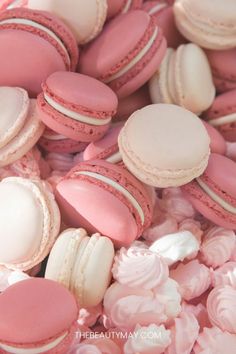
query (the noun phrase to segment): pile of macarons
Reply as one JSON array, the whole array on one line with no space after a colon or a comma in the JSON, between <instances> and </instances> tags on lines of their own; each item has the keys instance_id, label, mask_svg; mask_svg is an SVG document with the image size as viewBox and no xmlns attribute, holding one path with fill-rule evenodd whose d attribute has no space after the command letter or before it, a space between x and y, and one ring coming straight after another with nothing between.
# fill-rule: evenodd
<instances>
[{"instance_id":1,"label":"pile of macarons","mask_svg":"<svg viewBox=\"0 0 236 354\"><path fill-rule=\"evenodd\" d=\"M0 354L236 354L236 33L236 0L205 0L0 0Z\"/></svg>"}]
</instances>

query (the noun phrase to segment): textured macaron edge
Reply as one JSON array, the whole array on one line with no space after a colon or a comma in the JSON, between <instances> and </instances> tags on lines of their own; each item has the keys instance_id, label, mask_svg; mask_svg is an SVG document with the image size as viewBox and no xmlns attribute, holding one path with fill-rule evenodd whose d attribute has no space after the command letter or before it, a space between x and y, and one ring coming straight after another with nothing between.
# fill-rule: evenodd
<instances>
[{"instance_id":1,"label":"textured macaron edge","mask_svg":"<svg viewBox=\"0 0 236 354\"><path fill-rule=\"evenodd\" d=\"M68 27L58 18L44 11L40 11L28 9L21 8L17 8L9 10L0 13L0 22L4 20L18 18L30 20L38 23L51 30L62 42L65 46L71 61L69 64L64 52L59 45L56 40L46 33L39 29L27 25L12 23L4 24L0 25L0 29L10 29L23 30L33 34L38 35L42 38L47 41L54 46L62 58L67 69L68 70L72 70L74 71L77 65L79 53L77 44L76 40L74 36Z\"/></svg>"}]
</instances>

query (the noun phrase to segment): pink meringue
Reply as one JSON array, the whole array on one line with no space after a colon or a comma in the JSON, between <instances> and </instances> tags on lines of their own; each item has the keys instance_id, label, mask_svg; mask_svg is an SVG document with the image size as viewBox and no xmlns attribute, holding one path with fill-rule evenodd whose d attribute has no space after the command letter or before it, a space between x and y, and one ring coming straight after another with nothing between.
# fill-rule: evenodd
<instances>
[{"instance_id":1,"label":"pink meringue","mask_svg":"<svg viewBox=\"0 0 236 354\"><path fill-rule=\"evenodd\" d=\"M188 300L194 299L202 294L210 287L211 281L210 271L204 264L200 264L198 260L194 260L184 264L179 264L176 269L170 271L170 277L178 283L179 287L179 291L183 299Z\"/></svg>"},{"instance_id":2,"label":"pink meringue","mask_svg":"<svg viewBox=\"0 0 236 354\"><path fill-rule=\"evenodd\" d=\"M213 226L205 235L201 247L200 251L200 255L202 260L205 264L214 268L218 267L222 265L229 260L233 251L235 244L236 239L234 231L228 230L217 226Z\"/></svg>"},{"instance_id":3,"label":"pink meringue","mask_svg":"<svg viewBox=\"0 0 236 354\"><path fill-rule=\"evenodd\" d=\"M182 306L182 310L183 312L187 312L193 314L197 320L200 327L200 331L205 327L211 327L211 324L209 320L207 310L205 306L201 303L194 305L187 303L184 301L183 300Z\"/></svg>"},{"instance_id":4,"label":"pink meringue","mask_svg":"<svg viewBox=\"0 0 236 354\"><path fill-rule=\"evenodd\" d=\"M162 195L162 199L160 202L160 208L171 216L175 218L178 222L180 222L187 218L194 218L194 217L196 213L193 207L189 201L184 197L182 191L178 188L166 188L165 190L164 188Z\"/></svg>"},{"instance_id":5,"label":"pink meringue","mask_svg":"<svg viewBox=\"0 0 236 354\"><path fill-rule=\"evenodd\" d=\"M80 308L79 312L79 316L77 322L80 325L90 327L94 325L99 317L102 313L102 308L101 304L100 304L95 307L91 308L84 309L86 308Z\"/></svg>"},{"instance_id":6,"label":"pink meringue","mask_svg":"<svg viewBox=\"0 0 236 354\"><path fill-rule=\"evenodd\" d=\"M108 338L104 338L102 335L101 338L92 338L84 341L80 344L76 346L75 346L70 350L68 354L122 354L122 353L118 345Z\"/></svg>"},{"instance_id":7,"label":"pink meringue","mask_svg":"<svg viewBox=\"0 0 236 354\"><path fill-rule=\"evenodd\" d=\"M200 222L193 219L184 219L179 225L179 231L189 231L195 236L199 243L201 243L202 235L203 235L203 231L202 231Z\"/></svg>"},{"instance_id":8,"label":"pink meringue","mask_svg":"<svg viewBox=\"0 0 236 354\"><path fill-rule=\"evenodd\" d=\"M171 341L170 336L170 331L166 329L163 325L159 326L155 325L156 324L152 324L146 327L142 327L138 324L135 328L134 333L127 341L124 347L124 354L132 354L136 353L143 354L159 354L163 353L166 348L167 348Z\"/></svg>"},{"instance_id":9,"label":"pink meringue","mask_svg":"<svg viewBox=\"0 0 236 354\"><path fill-rule=\"evenodd\" d=\"M164 282L168 278L169 272L168 266L162 257L155 253L147 249L134 247L130 247L129 249L122 248L116 255L112 271L114 279L118 281L119 283L127 285L131 287L141 287L148 290L154 288Z\"/></svg>"},{"instance_id":10,"label":"pink meringue","mask_svg":"<svg viewBox=\"0 0 236 354\"><path fill-rule=\"evenodd\" d=\"M204 328L202 334L201 332L199 336L194 347L194 353L197 354L233 354L235 353L236 343L236 335L221 331L220 329L216 327L211 327L213 328Z\"/></svg>"},{"instance_id":11,"label":"pink meringue","mask_svg":"<svg viewBox=\"0 0 236 354\"><path fill-rule=\"evenodd\" d=\"M174 321L174 325L170 328L171 332L171 343L166 352L166 354L190 354L199 333L199 325L197 320L193 314L186 312L182 312Z\"/></svg>"},{"instance_id":12,"label":"pink meringue","mask_svg":"<svg viewBox=\"0 0 236 354\"><path fill-rule=\"evenodd\" d=\"M235 288L236 288L236 262L228 262L226 263L214 271L212 273L212 284L214 287L217 286L229 285Z\"/></svg>"},{"instance_id":13,"label":"pink meringue","mask_svg":"<svg viewBox=\"0 0 236 354\"><path fill-rule=\"evenodd\" d=\"M154 222L149 228L144 231L143 236L147 241L152 242L153 242L161 237L165 235L174 233L178 231L178 224L175 218L172 217L168 215L163 215L161 219L157 222Z\"/></svg>"},{"instance_id":14,"label":"pink meringue","mask_svg":"<svg viewBox=\"0 0 236 354\"><path fill-rule=\"evenodd\" d=\"M228 285L223 286L218 286L213 289L210 293L207 300L207 309L209 318L212 324L213 325L218 327L224 331L227 331L234 334L236 333L236 315L235 317L236 309L236 289Z\"/></svg>"},{"instance_id":15,"label":"pink meringue","mask_svg":"<svg viewBox=\"0 0 236 354\"><path fill-rule=\"evenodd\" d=\"M61 171L64 172L64 171L67 172L68 171L74 166L73 155L68 153L48 153L45 158L45 159L53 170Z\"/></svg>"},{"instance_id":16,"label":"pink meringue","mask_svg":"<svg viewBox=\"0 0 236 354\"><path fill-rule=\"evenodd\" d=\"M172 234L166 235L157 240L150 246L150 250L157 253L163 257L169 266L172 265L178 261L183 261L187 257L192 256L196 256L200 246L199 243L191 232L187 231L183 231Z\"/></svg>"}]
</instances>

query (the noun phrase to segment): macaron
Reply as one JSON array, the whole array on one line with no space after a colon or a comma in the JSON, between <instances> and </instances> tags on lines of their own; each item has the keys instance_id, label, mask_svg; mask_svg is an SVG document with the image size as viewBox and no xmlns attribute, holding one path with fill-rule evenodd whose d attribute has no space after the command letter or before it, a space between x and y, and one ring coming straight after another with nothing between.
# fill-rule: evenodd
<instances>
[{"instance_id":1,"label":"macaron","mask_svg":"<svg viewBox=\"0 0 236 354\"><path fill-rule=\"evenodd\" d=\"M142 235L143 230L149 226L152 218L153 206L150 194L146 187L126 170L122 167L103 160L94 160L81 163L77 165L57 184L56 191L56 197L65 223L75 227L84 227L90 234L97 232L112 239L116 246L128 245Z\"/></svg>"},{"instance_id":2,"label":"macaron","mask_svg":"<svg viewBox=\"0 0 236 354\"><path fill-rule=\"evenodd\" d=\"M72 31L75 35L78 43L80 44L84 44L90 41L95 37L96 37L101 30L106 19L107 11L107 4L106 0L67 0L66 2L63 0L28 0L28 7L34 9L50 12L58 17L66 23L70 27Z\"/></svg>"},{"instance_id":3,"label":"macaron","mask_svg":"<svg viewBox=\"0 0 236 354\"><path fill-rule=\"evenodd\" d=\"M224 156L212 153L210 157L208 165L203 175L182 187L182 189L195 208L205 217L218 225L228 229L236 229L236 193L235 189L236 169L236 163Z\"/></svg>"},{"instance_id":4,"label":"macaron","mask_svg":"<svg viewBox=\"0 0 236 354\"><path fill-rule=\"evenodd\" d=\"M0 13L0 49L1 53L0 64L0 86L18 86L27 90L30 96L34 98L41 90L41 84L52 72L59 71L74 70L77 64L78 58L78 47L74 36L67 26L56 17L48 13L22 8L14 8L16 9L7 10ZM29 50L29 48L34 48L34 50Z\"/></svg>"},{"instance_id":5,"label":"macaron","mask_svg":"<svg viewBox=\"0 0 236 354\"><path fill-rule=\"evenodd\" d=\"M86 148L84 151L83 155L84 161L91 160L99 159L103 159L109 162L114 163L120 163L123 161L119 152L118 141L118 136L124 124L125 123L119 122L121 123L114 124L103 138L95 142L91 142Z\"/></svg>"},{"instance_id":6,"label":"macaron","mask_svg":"<svg viewBox=\"0 0 236 354\"><path fill-rule=\"evenodd\" d=\"M116 17L105 26L103 32L90 44L85 49L82 54L79 64L79 71L84 74L94 77L110 86L120 98L130 95L147 82L159 66L164 56L166 49L166 41L160 28L158 28L154 20L146 13L140 10L134 10Z\"/></svg>"},{"instance_id":7,"label":"macaron","mask_svg":"<svg viewBox=\"0 0 236 354\"><path fill-rule=\"evenodd\" d=\"M107 0L108 10L107 15L107 19L110 19L115 16L120 14L125 13L131 10L140 9L142 5L143 1L144 0Z\"/></svg>"},{"instance_id":8,"label":"macaron","mask_svg":"<svg viewBox=\"0 0 236 354\"><path fill-rule=\"evenodd\" d=\"M221 94L216 97L213 103L209 109L205 113L204 111L203 117L214 127L219 130L219 131L227 141L236 142L236 89Z\"/></svg>"},{"instance_id":9,"label":"macaron","mask_svg":"<svg viewBox=\"0 0 236 354\"><path fill-rule=\"evenodd\" d=\"M60 215L58 207L53 195L45 183L39 180L34 180L18 177L9 177L3 179L0 184L0 226L3 231L0 236L0 264L12 269L26 270L30 269L41 262L48 254L60 230Z\"/></svg>"},{"instance_id":10,"label":"macaron","mask_svg":"<svg viewBox=\"0 0 236 354\"><path fill-rule=\"evenodd\" d=\"M1 114L0 127L0 167L13 163L27 153L37 142L43 133L45 126L41 121L36 111L36 103L35 99L29 99L27 92L24 89L12 87L0 87L0 110Z\"/></svg>"},{"instance_id":11,"label":"macaron","mask_svg":"<svg viewBox=\"0 0 236 354\"><path fill-rule=\"evenodd\" d=\"M132 94L126 97L122 98L118 100L118 106L116 114L114 117L114 122L120 121L127 120L131 114L137 110L142 108L146 106L147 105L151 104L151 101L149 93L148 85L146 84Z\"/></svg>"},{"instance_id":12,"label":"macaron","mask_svg":"<svg viewBox=\"0 0 236 354\"><path fill-rule=\"evenodd\" d=\"M236 2L233 0L227 0L227 6L220 0L215 0L213 5L212 0L176 0L173 6L177 28L188 40L193 42L204 48L222 50L232 48L236 46Z\"/></svg>"},{"instance_id":13,"label":"macaron","mask_svg":"<svg viewBox=\"0 0 236 354\"><path fill-rule=\"evenodd\" d=\"M181 44L186 42L186 40L180 33L177 28L175 23L175 19L173 11L173 7L169 4L167 0L148 0L150 1L145 1L141 9L145 11L157 21L158 26L160 26L167 41L167 46L172 48L176 48Z\"/></svg>"},{"instance_id":14,"label":"macaron","mask_svg":"<svg viewBox=\"0 0 236 354\"><path fill-rule=\"evenodd\" d=\"M207 166L210 150L210 140L205 127L199 118L194 114L179 106L168 104L152 104L136 112L128 119L120 133L118 139L119 149L124 163L129 171L135 175L138 179L147 184L156 187L164 188L169 187L177 187L185 184L202 174Z\"/></svg>"},{"instance_id":15,"label":"macaron","mask_svg":"<svg viewBox=\"0 0 236 354\"><path fill-rule=\"evenodd\" d=\"M41 120L52 130L73 140L81 142L89 142L97 140L103 136L109 127L112 117L116 112L118 102L115 93L109 87L95 79L81 74L69 72L56 72L48 77L42 85L43 92L38 95L37 102L38 110Z\"/></svg>"},{"instance_id":16,"label":"macaron","mask_svg":"<svg viewBox=\"0 0 236 354\"><path fill-rule=\"evenodd\" d=\"M151 99L153 103L170 103L179 105L199 115L199 114L211 106L215 96L215 88L213 82L211 71L207 58L203 50L198 46L192 43L181 45L175 50L169 48L162 63L159 70L155 73L149 82L149 88Z\"/></svg>"},{"instance_id":17,"label":"macaron","mask_svg":"<svg viewBox=\"0 0 236 354\"><path fill-rule=\"evenodd\" d=\"M202 121L206 129L210 139L210 147L211 153L215 153L225 155L227 147L225 139L223 137L220 132L211 125L208 123L204 121Z\"/></svg>"},{"instance_id":18,"label":"macaron","mask_svg":"<svg viewBox=\"0 0 236 354\"><path fill-rule=\"evenodd\" d=\"M106 290L110 284L111 278L111 272L114 256L114 247L112 241L108 238L95 234L89 237L84 229L66 229L59 237L53 247L49 256L46 268L45 277L60 283L70 290L74 295L81 307L88 307L97 306L102 300Z\"/></svg>"},{"instance_id":19,"label":"macaron","mask_svg":"<svg viewBox=\"0 0 236 354\"><path fill-rule=\"evenodd\" d=\"M236 88L236 69L235 65L236 55L236 48L226 50L207 50L205 51L207 55L210 66L212 71L214 82L217 92L222 93Z\"/></svg>"},{"instance_id":20,"label":"macaron","mask_svg":"<svg viewBox=\"0 0 236 354\"><path fill-rule=\"evenodd\" d=\"M41 278L30 278L19 282L6 289L0 296L0 310L1 314L0 329L0 347L1 353L33 353L62 354L67 353L74 337L74 333L77 327L78 307L75 299L71 293L64 287L53 281Z\"/></svg>"},{"instance_id":21,"label":"macaron","mask_svg":"<svg viewBox=\"0 0 236 354\"><path fill-rule=\"evenodd\" d=\"M44 133L39 140L39 144L45 151L49 152L62 153L78 153L84 150L88 144L88 143L73 140L68 138L63 135L59 134L48 128L44 130Z\"/></svg>"}]
</instances>

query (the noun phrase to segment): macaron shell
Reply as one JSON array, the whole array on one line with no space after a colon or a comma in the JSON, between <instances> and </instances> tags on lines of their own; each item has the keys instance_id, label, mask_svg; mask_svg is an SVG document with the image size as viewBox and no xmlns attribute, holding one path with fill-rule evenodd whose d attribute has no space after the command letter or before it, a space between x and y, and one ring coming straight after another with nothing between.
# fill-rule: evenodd
<instances>
[{"instance_id":1,"label":"macaron shell","mask_svg":"<svg viewBox=\"0 0 236 354\"><path fill-rule=\"evenodd\" d=\"M0 60L0 86L15 86L25 88L31 97L35 97L41 90L41 84L52 72L66 70L65 65L61 57L55 48L41 37L31 33L23 31L11 29L6 29L4 30L0 30L0 47L1 53L7 53L7 56L2 54ZM29 51L28 48L34 48L34 51Z\"/></svg>"},{"instance_id":2,"label":"macaron shell","mask_svg":"<svg viewBox=\"0 0 236 354\"><path fill-rule=\"evenodd\" d=\"M206 122L204 120L203 123L205 127L210 138L210 148L212 153L215 153L225 155L226 151L226 142L222 135L212 126Z\"/></svg>"},{"instance_id":3,"label":"macaron shell","mask_svg":"<svg viewBox=\"0 0 236 354\"><path fill-rule=\"evenodd\" d=\"M71 29L75 34L76 37L79 44L84 44L90 41L101 31L106 18L107 12L107 4L105 0L86 0L86 3L82 0L70 0L65 3L64 0L28 0L28 7L40 10L51 12L56 15L64 21Z\"/></svg>"},{"instance_id":4,"label":"macaron shell","mask_svg":"<svg viewBox=\"0 0 236 354\"><path fill-rule=\"evenodd\" d=\"M0 167L5 166L15 161L20 158L28 152L36 143L39 139L43 132L45 127L43 123L39 119L39 117L36 111L36 101L31 98L29 110L27 118L23 127L17 135L5 146L0 149Z\"/></svg>"},{"instance_id":5,"label":"macaron shell","mask_svg":"<svg viewBox=\"0 0 236 354\"><path fill-rule=\"evenodd\" d=\"M1 114L0 129L0 148L8 143L20 130L23 126L27 117L30 102L27 93L24 89L18 88L4 87L0 87L0 110Z\"/></svg>"},{"instance_id":6,"label":"macaron shell","mask_svg":"<svg viewBox=\"0 0 236 354\"><path fill-rule=\"evenodd\" d=\"M68 331L77 318L78 311L75 299L67 289L53 281L40 278L32 278L16 283L10 287L0 295L1 320L0 325L0 341L3 342L25 345L34 343L39 344L62 334L66 331Z\"/></svg>"}]
</instances>

